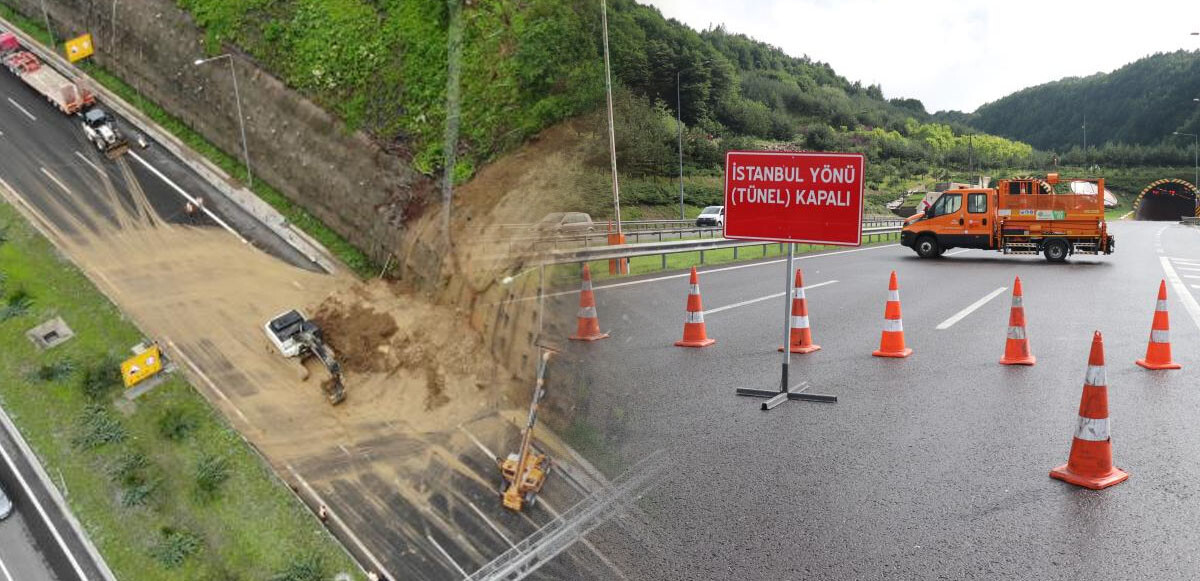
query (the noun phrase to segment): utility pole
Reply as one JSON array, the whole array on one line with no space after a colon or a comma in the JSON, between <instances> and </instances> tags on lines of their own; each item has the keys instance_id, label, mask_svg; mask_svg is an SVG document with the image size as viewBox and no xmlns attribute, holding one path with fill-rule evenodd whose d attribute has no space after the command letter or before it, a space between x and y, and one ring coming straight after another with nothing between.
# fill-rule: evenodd
<instances>
[{"instance_id":1,"label":"utility pole","mask_svg":"<svg viewBox=\"0 0 1200 581\"><path fill-rule=\"evenodd\" d=\"M50 37L52 46L56 47L55 50L57 50L57 42L53 31L51 27L49 16L45 4L45 0L40 0L40 5L44 18L46 30Z\"/></svg>"},{"instance_id":2,"label":"utility pole","mask_svg":"<svg viewBox=\"0 0 1200 581\"><path fill-rule=\"evenodd\" d=\"M680 221L685 220L684 203L684 185L683 164L682 141L681 101L680 84L680 72L677 71L677 118L678 140L679 170L680 204Z\"/></svg>"}]
</instances>

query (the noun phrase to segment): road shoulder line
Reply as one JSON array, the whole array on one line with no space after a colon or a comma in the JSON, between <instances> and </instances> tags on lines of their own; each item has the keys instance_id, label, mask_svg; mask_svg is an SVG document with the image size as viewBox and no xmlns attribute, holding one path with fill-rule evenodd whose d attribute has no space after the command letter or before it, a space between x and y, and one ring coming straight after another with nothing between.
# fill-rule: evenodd
<instances>
[{"instance_id":1,"label":"road shoulder line","mask_svg":"<svg viewBox=\"0 0 1200 581\"><path fill-rule=\"evenodd\" d=\"M1199 330L1200 328L1200 304L1198 304L1196 299L1187 288L1171 263L1170 257L1160 257L1161 264L1167 279L1169 280L1185 309Z\"/></svg>"},{"instance_id":2,"label":"road shoulder line","mask_svg":"<svg viewBox=\"0 0 1200 581\"><path fill-rule=\"evenodd\" d=\"M116 578L89 538L83 531L81 525L70 510L58 489L52 482L42 466L39 459L33 452L5 410L0 407L0 424L10 436L22 454L26 456L34 474L42 483L48 494L74 532L102 576L108 581L116 581ZM74 570L81 580L87 579L73 552L67 545L54 523L49 517L41 503L4 449L0 446L0 454L11 467L35 506L39 514L50 529L55 539L66 555Z\"/></svg>"}]
</instances>

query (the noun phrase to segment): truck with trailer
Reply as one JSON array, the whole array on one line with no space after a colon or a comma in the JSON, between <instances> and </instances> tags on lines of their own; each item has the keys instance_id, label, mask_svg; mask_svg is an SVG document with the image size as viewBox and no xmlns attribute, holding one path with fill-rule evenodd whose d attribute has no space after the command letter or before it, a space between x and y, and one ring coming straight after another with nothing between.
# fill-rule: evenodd
<instances>
[{"instance_id":1,"label":"truck with trailer","mask_svg":"<svg viewBox=\"0 0 1200 581\"><path fill-rule=\"evenodd\" d=\"M1103 195L1083 192L1105 192L1103 178L1060 180L1058 174L1049 174L1046 179L1020 178L998 180L995 188L963 188L946 191L925 213L914 215L901 231L901 245L912 248L921 258L936 258L951 248L970 248L996 250L1006 254L1044 255L1049 262L1063 262L1072 254L1111 254L1115 249L1115 239L1107 230Z\"/></svg>"},{"instance_id":2,"label":"truck with trailer","mask_svg":"<svg viewBox=\"0 0 1200 581\"><path fill-rule=\"evenodd\" d=\"M0 30L0 61L8 70L55 107L67 115L79 115L82 119L81 126L85 136L96 148L112 160L129 150L128 141L120 131L111 117L101 109L95 107L96 101L94 94L86 88L66 77L51 67L47 66L33 53L24 49L13 32Z\"/></svg>"}]
</instances>

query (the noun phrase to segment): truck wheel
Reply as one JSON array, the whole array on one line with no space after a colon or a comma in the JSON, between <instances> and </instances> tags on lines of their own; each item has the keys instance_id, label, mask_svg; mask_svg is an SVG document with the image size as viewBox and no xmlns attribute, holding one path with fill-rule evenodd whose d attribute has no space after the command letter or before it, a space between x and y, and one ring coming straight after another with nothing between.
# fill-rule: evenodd
<instances>
[{"instance_id":1,"label":"truck wheel","mask_svg":"<svg viewBox=\"0 0 1200 581\"><path fill-rule=\"evenodd\" d=\"M1045 258L1050 262L1065 262L1069 250L1067 244L1064 240L1055 239L1047 242L1043 245Z\"/></svg>"},{"instance_id":2,"label":"truck wheel","mask_svg":"<svg viewBox=\"0 0 1200 581\"><path fill-rule=\"evenodd\" d=\"M930 235L923 235L916 240L914 248L920 258L934 258L941 255L942 251L935 237Z\"/></svg>"}]
</instances>

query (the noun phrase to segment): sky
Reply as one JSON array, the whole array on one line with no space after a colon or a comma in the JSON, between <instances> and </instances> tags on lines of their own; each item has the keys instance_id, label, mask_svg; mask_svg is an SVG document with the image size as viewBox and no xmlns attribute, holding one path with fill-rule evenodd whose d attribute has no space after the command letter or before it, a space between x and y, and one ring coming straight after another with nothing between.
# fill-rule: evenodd
<instances>
[{"instance_id":1,"label":"sky","mask_svg":"<svg viewBox=\"0 0 1200 581\"><path fill-rule=\"evenodd\" d=\"M853 81L881 85L887 98L912 97L920 99L929 112L951 109L967 112L1023 88L1066 77L1106 72L1156 52L1200 49L1200 37L1188 33L1200 30L1200 0L1143 0L1139 2L1099 2L1083 0L922 0L918 2L867 0L637 0L658 7L664 15L700 30L723 24L726 29L779 47L789 54L829 63L838 74Z\"/></svg>"}]
</instances>

